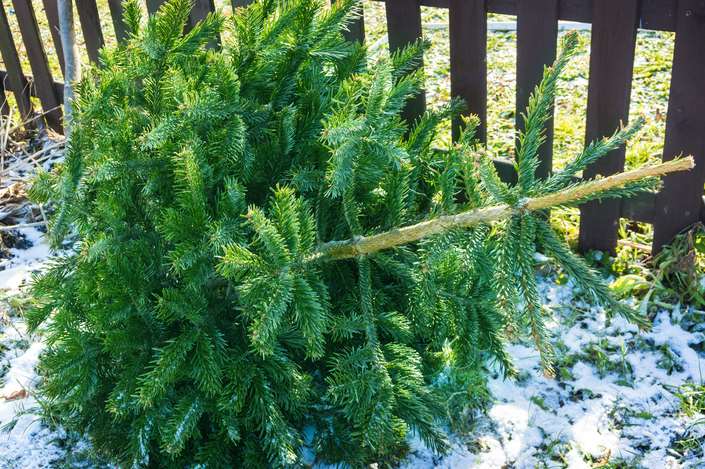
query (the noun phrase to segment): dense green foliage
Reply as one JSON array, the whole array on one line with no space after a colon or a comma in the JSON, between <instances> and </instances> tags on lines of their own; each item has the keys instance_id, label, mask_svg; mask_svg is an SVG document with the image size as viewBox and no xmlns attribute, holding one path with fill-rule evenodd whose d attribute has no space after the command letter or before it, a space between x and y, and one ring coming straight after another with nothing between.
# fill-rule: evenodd
<instances>
[{"instance_id":1,"label":"dense green foliage","mask_svg":"<svg viewBox=\"0 0 705 469\"><path fill-rule=\"evenodd\" d=\"M589 295L631 318L634 313L612 301L604 284L555 234L543 216L521 210L523 199L562 190L574 184L574 174L630 137L639 123L589 147L568 166L545 181L536 181L537 156L558 75L573 51L575 38L569 35L562 54L532 98L517 149L517 185L501 182L491 161L473 137L478 121L470 116L458 141L444 152L432 147L440 121L458 117L464 106L458 101L426 114L410 126L399 117L406 101L421 90L421 74L417 70L424 44L418 44L368 67L363 47L343 41L341 31L356 14L357 1L343 0L330 10L318 0L261 0L227 20L212 14L184 35L190 1L170 0L144 26L136 0L124 3L129 41L102 53L102 64L78 85L74 129L64 165L53 174L43 174L32 190L38 200L55 202L51 233L55 241L77 238L75 251L60 258L34 282L39 306L29 319L34 328L46 322L48 348L41 361L44 397L62 425L91 434L95 446L123 465L169 467L203 464L209 467L259 467L300 465L303 445L313 448L320 459L357 466L402 454L410 430L438 452L446 447L443 424L472 400L486 364L510 375L515 371L503 345L508 336L533 338L550 373L552 353L534 277L533 256L538 246L561 263ZM381 232L428 218L506 202L518 210L507 222L448 232L410 245L345 261L316 255L320 243ZM654 186L648 180L601 196L623 196ZM223 27L231 33L219 51L209 48Z\"/></svg>"}]
</instances>

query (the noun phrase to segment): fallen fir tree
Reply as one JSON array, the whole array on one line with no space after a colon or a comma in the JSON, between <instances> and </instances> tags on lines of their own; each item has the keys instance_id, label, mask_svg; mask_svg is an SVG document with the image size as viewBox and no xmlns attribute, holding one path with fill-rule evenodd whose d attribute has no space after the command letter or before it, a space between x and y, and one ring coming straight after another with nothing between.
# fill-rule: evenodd
<instances>
[{"instance_id":1,"label":"fallen fir tree","mask_svg":"<svg viewBox=\"0 0 705 469\"><path fill-rule=\"evenodd\" d=\"M509 376L515 373L505 342L529 336L540 352L546 373L551 373L553 354L534 277L534 254L538 248L555 259L587 295L614 313L642 323L636 312L615 301L598 275L568 248L547 222L543 210L608 197L625 197L657 187L659 175L693 167L689 158L592 181L577 182L574 175L637 133L641 121L589 146L562 170L541 181L534 178L558 76L575 49L576 36L566 35L560 56L531 98L516 151L517 184L502 183L489 156L474 137L478 119L466 117L460 139L444 151L433 148L441 122L460 116L464 106L456 100L409 125L399 117L406 101L420 91L422 42L369 66L362 46L343 41L341 33L360 7L355 0L340 0L332 10L317 0L263 0L237 12L231 21L213 14L184 34L191 2L170 0L144 26L137 0L124 3L128 41L101 54L102 67L91 69L77 87L73 130L64 165L52 174L42 174L32 190L37 200L55 204L50 233L55 243L76 236L76 252L57 259L33 284L38 306L28 318L32 329L45 322L47 349L41 360L42 392L47 412L65 427L90 435L95 447L121 465L160 467L253 467L301 465L302 446L312 447L320 460L358 466L402 456L410 431L439 453L446 448L444 425L479 397L486 366L495 366ZM221 51L206 48L224 27L228 32Z\"/></svg>"}]
</instances>

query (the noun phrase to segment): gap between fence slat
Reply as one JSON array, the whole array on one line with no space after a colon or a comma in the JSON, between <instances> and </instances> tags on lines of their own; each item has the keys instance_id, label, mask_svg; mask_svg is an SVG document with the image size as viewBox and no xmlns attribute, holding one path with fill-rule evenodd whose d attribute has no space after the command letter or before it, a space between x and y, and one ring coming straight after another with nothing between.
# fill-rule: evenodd
<instances>
[{"instance_id":1,"label":"gap between fence slat","mask_svg":"<svg viewBox=\"0 0 705 469\"><path fill-rule=\"evenodd\" d=\"M638 0L622 0L619 8L614 8L614 0L593 0L593 25L591 37L591 45L586 132L586 143L611 135L622 124L626 124L628 119L638 16ZM582 251L596 249L614 253L616 248L621 205L620 200L606 200L601 202L591 202L581 207L579 246ZM592 178L598 175L606 176L624 170L626 148L622 147L611 152L585 170L584 177Z\"/></svg>"},{"instance_id":2,"label":"gap between fence slat","mask_svg":"<svg viewBox=\"0 0 705 469\"><path fill-rule=\"evenodd\" d=\"M394 52L417 40L422 37L422 30L420 6L418 0L388 0L386 3L386 13L390 52ZM403 113L403 117L409 122L413 122L416 118L420 116L425 112L426 102L424 89L419 94L408 102Z\"/></svg>"},{"instance_id":3,"label":"gap between fence slat","mask_svg":"<svg viewBox=\"0 0 705 469\"><path fill-rule=\"evenodd\" d=\"M657 218L654 224L654 242L653 251L657 252L679 232L700 219L705 171L705 0L680 0L676 21L675 47L666 128L666 136L663 159L668 161L681 154L694 156L696 163L695 170L681 174L665 177L663 190L657 197L656 210Z\"/></svg>"},{"instance_id":4,"label":"gap between fence slat","mask_svg":"<svg viewBox=\"0 0 705 469\"><path fill-rule=\"evenodd\" d=\"M481 124L478 130L478 137L482 142L486 142L487 96L487 16L485 0L450 0L449 9L450 67L451 95L463 98L467 102L468 112L479 116ZM458 131L458 123L453 124L453 136L457 139Z\"/></svg>"},{"instance_id":5,"label":"gap between fence slat","mask_svg":"<svg viewBox=\"0 0 705 469\"><path fill-rule=\"evenodd\" d=\"M522 116L526 109L530 96L534 89L540 82L543 76L544 67L552 64L556 57L558 26L558 0L519 0L517 23L516 107L515 118L517 131L524 131L524 120ZM548 176L552 169L553 117L546 124L546 140L539 149L540 164L537 170L537 175L542 178Z\"/></svg>"}]
</instances>

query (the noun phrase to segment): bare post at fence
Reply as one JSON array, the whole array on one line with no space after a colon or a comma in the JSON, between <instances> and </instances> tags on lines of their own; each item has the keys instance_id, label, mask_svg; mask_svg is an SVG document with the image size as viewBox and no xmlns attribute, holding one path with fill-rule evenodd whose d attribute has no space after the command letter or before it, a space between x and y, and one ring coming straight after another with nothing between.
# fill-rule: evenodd
<instances>
[{"instance_id":1,"label":"bare post at fence","mask_svg":"<svg viewBox=\"0 0 705 469\"><path fill-rule=\"evenodd\" d=\"M73 89L73 83L80 80L81 70L78 50L75 38L75 30L74 25L72 0L58 0L58 11L60 31L65 66L64 81L64 96L65 136L68 140L70 134L72 117L72 101L74 96Z\"/></svg>"}]
</instances>

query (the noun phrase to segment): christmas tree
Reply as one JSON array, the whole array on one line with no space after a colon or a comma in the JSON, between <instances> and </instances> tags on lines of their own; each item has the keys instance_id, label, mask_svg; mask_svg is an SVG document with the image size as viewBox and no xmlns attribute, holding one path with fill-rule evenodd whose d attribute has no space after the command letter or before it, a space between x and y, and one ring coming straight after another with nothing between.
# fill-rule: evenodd
<instances>
[{"instance_id":1,"label":"christmas tree","mask_svg":"<svg viewBox=\"0 0 705 469\"><path fill-rule=\"evenodd\" d=\"M439 453L446 447L447 395L464 396L461 407L471 401L488 365L510 376L516 371L504 347L508 339L530 337L535 343L547 373L551 373L553 355L532 267L537 247L556 260L585 292L611 312L644 323L634 311L612 299L605 284L553 231L543 210L555 206L575 206L593 199L628 196L656 187L659 174L691 165L688 159L594 181L577 181L574 175L634 135L641 121L587 147L570 164L544 181L534 177L558 77L575 50L576 36L566 35L560 55L531 98L516 151L517 184L501 182L490 156L475 139L477 117L464 117L460 138L445 150L434 146L442 122L462 116L464 103L455 100L409 124L400 117L406 102L421 90L420 63L425 44L421 41L368 67L364 46L344 41L342 33L360 10L357 0L339 0L331 9L318 0L260 0L227 20L214 13L186 32L190 0L169 0L144 23L137 0L123 3L128 41L102 53L100 63L77 86L73 129L64 164L56 172L41 174L31 192L37 200L54 204L50 235L56 244L75 238L75 250L58 258L33 284L38 306L28 318L32 328L46 327L47 350L40 361L47 408L64 426L89 434L96 448L121 465L160 467L255 467L300 465L303 445L313 448L321 460L354 466L388 461L403 453L410 431ZM218 51L210 47L225 27L230 33Z\"/></svg>"}]
</instances>

